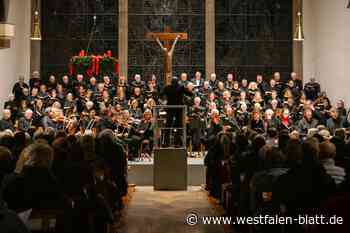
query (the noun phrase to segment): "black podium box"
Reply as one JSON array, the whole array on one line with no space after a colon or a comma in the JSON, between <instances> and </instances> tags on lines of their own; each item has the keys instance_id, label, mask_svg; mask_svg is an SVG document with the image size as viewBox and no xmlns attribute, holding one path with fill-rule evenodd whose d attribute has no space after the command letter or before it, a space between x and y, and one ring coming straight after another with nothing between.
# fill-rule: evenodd
<instances>
[{"instance_id":1,"label":"black podium box","mask_svg":"<svg viewBox=\"0 0 350 233\"><path fill-rule=\"evenodd\" d=\"M155 149L154 154L154 190L187 190L187 184L188 180L187 175L187 156L186 149L182 148L163 148L161 149Z\"/></svg>"}]
</instances>

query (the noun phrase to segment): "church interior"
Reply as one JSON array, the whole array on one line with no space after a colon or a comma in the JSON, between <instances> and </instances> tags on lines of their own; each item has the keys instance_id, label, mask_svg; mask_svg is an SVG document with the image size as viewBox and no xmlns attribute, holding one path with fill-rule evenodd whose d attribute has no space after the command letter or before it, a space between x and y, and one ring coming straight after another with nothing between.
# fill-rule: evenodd
<instances>
[{"instance_id":1,"label":"church interior","mask_svg":"<svg viewBox=\"0 0 350 233\"><path fill-rule=\"evenodd\" d=\"M0 233L70 233L77 232L100 233L269 233L346 233L350 226L350 79L347 73L350 66L350 0L0 0Z\"/></svg>"}]
</instances>

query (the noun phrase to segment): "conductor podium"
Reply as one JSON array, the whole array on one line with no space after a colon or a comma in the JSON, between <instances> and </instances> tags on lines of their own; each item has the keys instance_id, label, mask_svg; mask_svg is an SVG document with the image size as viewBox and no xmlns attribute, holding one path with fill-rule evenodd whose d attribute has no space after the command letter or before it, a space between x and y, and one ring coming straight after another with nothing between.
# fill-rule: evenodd
<instances>
[{"instance_id":1,"label":"conductor podium","mask_svg":"<svg viewBox=\"0 0 350 233\"><path fill-rule=\"evenodd\" d=\"M187 170L186 134L186 123L185 119L186 115L186 106L156 106L153 113L154 119L154 165L153 167L154 171L153 182L155 190L187 190L188 179Z\"/></svg>"}]
</instances>

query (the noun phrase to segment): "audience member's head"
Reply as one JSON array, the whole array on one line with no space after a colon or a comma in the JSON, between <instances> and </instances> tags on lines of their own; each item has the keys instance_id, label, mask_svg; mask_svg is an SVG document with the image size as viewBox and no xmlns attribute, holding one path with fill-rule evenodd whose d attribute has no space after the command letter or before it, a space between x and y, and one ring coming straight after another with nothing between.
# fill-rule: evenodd
<instances>
[{"instance_id":1,"label":"audience member's head","mask_svg":"<svg viewBox=\"0 0 350 233\"><path fill-rule=\"evenodd\" d=\"M328 141L323 141L325 142L320 143L319 148L319 159L322 160L331 159L335 158L336 154L336 148L334 144Z\"/></svg>"},{"instance_id":2,"label":"audience member's head","mask_svg":"<svg viewBox=\"0 0 350 233\"><path fill-rule=\"evenodd\" d=\"M14 169L13 164L13 160L11 151L7 148L3 146L0 146L0 185L4 176L5 175L11 173Z\"/></svg>"},{"instance_id":3,"label":"audience member's head","mask_svg":"<svg viewBox=\"0 0 350 233\"><path fill-rule=\"evenodd\" d=\"M42 143L33 143L25 148L22 152L18 161L17 162L15 172L18 173L22 173L24 167L31 167L46 168L50 168L54 155L53 150L48 144Z\"/></svg>"},{"instance_id":4,"label":"audience member's head","mask_svg":"<svg viewBox=\"0 0 350 233\"><path fill-rule=\"evenodd\" d=\"M15 143L13 134L12 136L3 132L0 137L0 145L6 147L11 150L12 150Z\"/></svg>"},{"instance_id":5,"label":"audience member's head","mask_svg":"<svg viewBox=\"0 0 350 233\"><path fill-rule=\"evenodd\" d=\"M255 136L255 137L252 142L252 147L253 151L257 153L263 146L265 146L266 143L265 139L262 135L259 135Z\"/></svg>"},{"instance_id":6,"label":"audience member's head","mask_svg":"<svg viewBox=\"0 0 350 233\"><path fill-rule=\"evenodd\" d=\"M319 142L316 138L312 137L311 138L307 138L303 143L302 145L303 155L303 162L306 163L312 163L318 160L320 148L319 150Z\"/></svg>"},{"instance_id":7,"label":"audience member's head","mask_svg":"<svg viewBox=\"0 0 350 233\"><path fill-rule=\"evenodd\" d=\"M339 129L336 129L334 133L334 137L336 137L338 139L342 141L344 141L346 136L346 132L345 129L341 128L337 128Z\"/></svg>"},{"instance_id":8,"label":"audience member's head","mask_svg":"<svg viewBox=\"0 0 350 233\"><path fill-rule=\"evenodd\" d=\"M286 156L287 164L292 165L297 164L302 162L303 158L303 150L301 142L297 139L292 139L290 140L289 140L286 146L285 154Z\"/></svg>"},{"instance_id":9,"label":"audience member's head","mask_svg":"<svg viewBox=\"0 0 350 233\"><path fill-rule=\"evenodd\" d=\"M93 136L91 135L85 135L82 137L80 137L80 145L82 149L84 156L84 160L88 161L93 160L96 158L95 145L95 140Z\"/></svg>"},{"instance_id":10,"label":"audience member's head","mask_svg":"<svg viewBox=\"0 0 350 233\"><path fill-rule=\"evenodd\" d=\"M288 132L289 131L282 131L279 133L278 142L278 148L284 152L285 152L286 147L290 139Z\"/></svg>"}]
</instances>

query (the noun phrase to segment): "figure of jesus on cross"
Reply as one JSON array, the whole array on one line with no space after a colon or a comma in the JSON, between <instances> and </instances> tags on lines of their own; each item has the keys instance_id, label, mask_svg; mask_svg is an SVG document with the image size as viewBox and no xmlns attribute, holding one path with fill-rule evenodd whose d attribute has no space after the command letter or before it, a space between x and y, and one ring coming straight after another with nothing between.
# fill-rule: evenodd
<instances>
[{"instance_id":1,"label":"figure of jesus on cross","mask_svg":"<svg viewBox=\"0 0 350 233\"><path fill-rule=\"evenodd\" d=\"M165 82L167 86L171 83L172 75L172 60L174 51L178 40L187 40L187 36L188 37L187 33L171 33L169 27L167 27L165 31L166 32L154 33L149 33L145 36L151 39L155 39L161 48L163 52L164 60L164 70ZM170 41L173 41L172 45L170 45ZM164 43L160 42L164 40Z\"/></svg>"}]
</instances>

